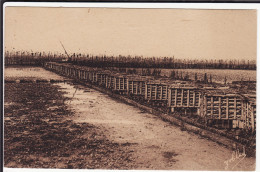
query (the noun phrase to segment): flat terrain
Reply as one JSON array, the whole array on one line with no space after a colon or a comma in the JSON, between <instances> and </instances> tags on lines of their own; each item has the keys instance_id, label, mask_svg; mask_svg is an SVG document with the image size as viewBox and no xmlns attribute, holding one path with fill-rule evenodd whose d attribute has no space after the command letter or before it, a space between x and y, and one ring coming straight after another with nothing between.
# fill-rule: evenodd
<instances>
[{"instance_id":1,"label":"flat terrain","mask_svg":"<svg viewBox=\"0 0 260 172\"><path fill-rule=\"evenodd\" d=\"M226 165L224 161L231 159L232 155L232 151L214 142L210 141L195 134L183 131L179 128L161 120L160 118L148 113L143 112L139 109L129 105L113 100L109 96L91 89L85 88L83 86L64 84L59 84L67 94L64 95L67 97L73 97L72 101L67 105L74 112L75 116L74 121L87 123L104 128L105 134L111 141L123 144L129 144L129 148L133 153L133 157L135 161L136 169L157 169L188 170L225 170ZM229 164L230 166L227 170L254 170L255 166L255 158L247 157L246 158L237 160Z\"/></svg>"},{"instance_id":2,"label":"flat terrain","mask_svg":"<svg viewBox=\"0 0 260 172\"><path fill-rule=\"evenodd\" d=\"M66 168L87 168L110 169L151 169L192 170L225 170L226 165L225 161L230 160L232 156L232 151L213 142L183 130L166 122L151 114L143 112L139 109L134 107L117 101L102 93L86 87L69 83L59 83L55 84L47 83L5 83L5 90L4 137L5 145L4 149L5 153L5 167L21 167ZM237 159L229 163L227 170L254 170L255 166L255 158L249 157L242 159ZM55 74L47 75L43 69L40 74L36 74L38 71L29 70L29 75L26 68L27 78L31 75L35 77L59 77ZM18 69L9 70L8 67L5 71L5 76L11 76L11 72Z\"/></svg>"},{"instance_id":3,"label":"flat terrain","mask_svg":"<svg viewBox=\"0 0 260 172\"><path fill-rule=\"evenodd\" d=\"M131 154L124 148L128 145L122 145L108 140L100 128L88 123L77 123L71 120L74 115L66 106L63 101L71 101L63 96L63 92L59 91L58 87L48 83L6 83L5 88L4 139L4 152L5 155L4 160L5 167L28 168L93 168L102 169L107 168L111 169L126 168L131 168L131 160L128 159Z\"/></svg>"},{"instance_id":4,"label":"flat terrain","mask_svg":"<svg viewBox=\"0 0 260 172\"><path fill-rule=\"evenodd\" d=\"M32 80L37 79L43 79L48 80L52 79L54 80L58 80L62 79L62 77L52 72L46 70L40 67L7 67L9 68L5 68L4 72L4 76L5 80L9 80L24 79L28 79Z\"/></svg>"}]
</instances>

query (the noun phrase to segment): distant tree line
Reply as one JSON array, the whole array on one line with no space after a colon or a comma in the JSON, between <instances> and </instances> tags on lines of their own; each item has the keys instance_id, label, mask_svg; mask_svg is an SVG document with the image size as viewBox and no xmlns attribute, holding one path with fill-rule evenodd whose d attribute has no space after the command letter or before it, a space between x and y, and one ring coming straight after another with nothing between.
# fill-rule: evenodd
<instances>
[{"instance_id":1,"label":"distant tree line","mask_svg":"<svg viewBox=\"0 0 260 172\"><path fill-rule=\"evenodd\" d=\"M55 62L59 62L64 61L64 55L62 54L47 53L43 52L39 52L33 53L35 52L30 52L26 51L22 52L21 51L13 52L6 51L5 54L4 60L5 65L30 65L41 66L44 62L48 62L52 61Z\"/></svg>"},{"instance_id":2,"label":"distant tree line","mask_svg":"<svg viewBox=\"0 0 260 172\"><path fill-rule=\"evenodd\" d=\"M157 68L180 69L237 69L252 70L256 70L256 60L211 60L197 60L177 59L173 57L154 57L132 56L124 56L120 55L118 56L96 55L76 53L72 54L66 54L46 52L19 52L10 52L6 51L5 54L5 64L13 64L17 63L22 64L39 64L45 61L66 61L74 64L87 66L94 67L102 67L100 68L108 67L131 68Z\"/></svg>"}]
</instances>

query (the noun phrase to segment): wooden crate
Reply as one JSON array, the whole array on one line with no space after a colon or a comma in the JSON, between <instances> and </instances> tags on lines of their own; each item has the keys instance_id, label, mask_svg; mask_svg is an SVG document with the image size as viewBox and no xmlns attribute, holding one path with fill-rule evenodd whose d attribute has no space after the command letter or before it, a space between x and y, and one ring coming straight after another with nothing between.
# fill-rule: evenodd
<instances>
[{"instance_id":1,"label":"wooden crate","mask_svg":"<svg viewBox=\"0 0 260 172\"><path fill-rule=\"evenodd\" d=\"M126 75L125 75L118 74L114 75L114 87L112 89L115 91L123 92L127 92L128 83L128 79Z\"/></svg>"},{"instance_id":2,"label":"wooden crate","mask_svg":"<svg viewBox=\"0 0 260 172\"><path fill-rule=\"evenodd\" d=\"M254 102L249 102L249 109L248 122L249 120L247 127L250 129L252 129L252 131L256 131L256 103Z\"/></svg>"},{"instance_id":3,"label":"wooden crate","mask_svg":"<svg viewBox=\"0 0 260 172\"><path fill-rule=\"evenodd\" d=\"M89 69L85 70L85 78L87 82L90 82L90 77L91 73Z\"/></svg>"},{"instance_id":4,"label":"wooden crate","mask_svg":"<svg viewBox=\"0 0 260 172\"><path fill-rule=\"evenodd\" d=\"M227 95L205 95L204 103L205 103L206 116L209 118L218 119L236 119L241 117L242 103L242 99L239 95L233 94L229 94Z\"/></svg>"},{"instance_id":5,"label":"wooden crate","mask_svg":"<svg viewBox=\"0 0 260 172\"><path fill-rule=\"evenodd\" d=\"M181 84L175 85L173 85L168 88L168 107L171 108L171 112L174 112L176 108L181 108L185 109L195 108L199 109L200 108L201 100L201 93L200 91L197 87L189 85Z\"/></svg>"},{"instance_id":6,"label":"wooden crate","mask_svg":"<svg viewBox=\"0 0 260 172\"><path fill-rule=\"evenodd\" d=\"M106 76L106 88L111 89L115 88L114 87L114 80L115 76L112 74L110 74Z\"/></svg>"},{"instance_id":7,"label":"wooden crate","mask_svg":"<svg viewBox=\"0 0 260 172\"><path fill-rule=\"evenodd\" d=\"M79 69L75 67L74 70L75 68L75 79L79 79L80 77L80 70Z\"/></svg>"},{"instance_id":8,"label":"wooden crate","mask_svg":"<svg viewBox=\"0 0 260 172\"><path fill-rule=\"evenodd\" d=\"M84 71L81 69L79 69L79 78L80 80L84 80Z\"/></svg>"},{"instance_id":9,"label":"wooden crate","mask_svg":"<svg viewBox=\"0 0 260 172\"><path fill-rule=\"evenodd\" d=\"M63 65L61 65L61 74L64 75L65 73L65 66Z\"/></svg>"},{"instance_id":10,"label":"wooden crate","mask_svg":"<svg viewBox=\"0 0 260 172\"><path fill-rule=\"evenodd\" d=\"M94 83L97 82L96 72L94 71L90 71L88 77L90 82Z\"/></svg>"},{"instance_id":11,"label":"wooden crate","mask_svg":"<svg viewBox=\"0 0 260 172\"><path fill-rule=\"evenodd\" d=\"M128 94L134 95L137 96L145 96L146 81L147 83L150 77L146 77L134 76L129 76L128 79Z\"/></svg>"},{"instance_id":12,"label":"wooden crate","mask_svg":"<svg viewBox=\"0 0 260 172\"><path fill-rule=\"evenodd\" d=\"M215 93L205 93L203 96L203 102L202 106L201 113L200 115L213 124L217 124L219 126L217 127L232 128L243 128L242 115L243 101L243 97L238 94L226 94L222 92L217 92Z\"/></svg>"},{"instance_id":13,"label":"wooden crate","mask_svg":"<svg viewBox=\"0 0 260 172\"><path fill-rule=\"evenodd\" d=\"M88 69L85 69L84 72L83 76L84 74L84 80L88 81L88 73L89 73Z\"/></svg>"},{"instance_id":14,"label":"wooden crate","mask_svg":"<svg viewBox=\"0 0 260 172\"><path fill-rule=\"evenodd\" d=\"M96 74L97 78L97 82L100 86L101 85L105 86L107 82L107 80L106 82L108 73L107 71L105 72L99 72Z\"/></svg>"},{"instance_id":15,"label":"wooden crate","mask_svg":"<svg viewBox=\"0 0 260 172\"><path fill-rule=\"evenodd\" d=\"M71 67L69 67L69 70L68 77L72 77L73 73L73 68Z\"/></svg>"},{"instance_id":16,"label":"wooden crate","mask_svg":"<svg viewBox=\"0 0 260 172\"><path fill-rule=\"evenodd\" d=\"M241 120L243 123L243 128L246 128L250 130L255 131L256 129L256 95L242 95L244 96L243 103L242 113Z\"/></svg>"},{"instance_id":17,"label":"wooden crate","mask_svg":"<svg viewBox=\"0 0 260 172\"><path fill-rule=\"evenodd\" d=\"M68 66L64 65L62 70L63 70L62 74L63 72L63 75L68 76L66 75L67 69L67 67Z\"/></svg>"},{"instance_id":18,"label":"wooden crate","mask_svg":"<svg viewBox=\"0 0 260 172\"><path fill-rule=\"evenodd\" d=\"M159 101L163 100L163 101L167 100L168 96L168 87L166 83L149 82L147 84L146 82L145 95L145 100L154 101Z\"/></svg>"}]
</instances>

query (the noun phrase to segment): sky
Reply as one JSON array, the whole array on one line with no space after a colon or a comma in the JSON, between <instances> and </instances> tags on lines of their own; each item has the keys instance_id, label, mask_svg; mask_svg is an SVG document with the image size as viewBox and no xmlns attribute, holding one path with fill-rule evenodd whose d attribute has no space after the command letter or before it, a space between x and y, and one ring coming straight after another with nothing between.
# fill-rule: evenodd
<instances>
[{"instance_id":1,"label":"sky","mask_svg":"<svg viewBox=\"0 0 260 172\"><path fill-rule=\"evenodd\" d=\"M240 59L255 60L257 49L257 15L256 10L214 10L180 9L129 9L107 8L79 8L17 7L5 7L4 30L4 44L6 50L25 51L35 51L58 52L65 53L59 41L62 42L68 53L86 53L96 55L106 54L107 55L135 55L162 57L166 56L170 57L190 59Z\"/></svg>"}]
</instances>

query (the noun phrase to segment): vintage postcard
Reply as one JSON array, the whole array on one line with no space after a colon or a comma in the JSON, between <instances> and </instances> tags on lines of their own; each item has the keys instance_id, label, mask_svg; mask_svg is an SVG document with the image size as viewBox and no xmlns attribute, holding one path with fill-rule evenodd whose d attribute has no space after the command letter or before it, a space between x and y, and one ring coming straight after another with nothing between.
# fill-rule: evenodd
<instances>
[{"instance_id":1,"label":"vintage postcard","mask_svg":"<svg viewBox=\"0 0 260 172\"><path fill-rule=\"evenodd\" d=\"M96 5L79 7L75 6L25 6L6 5L4 11L4 159L4 166L8 171L14 168L61 169L150 170L197 170L220 171L254 171L256 167L256 110L257 36L257 8L248 9L174 8L151 8L143 6L142 8L124 8L100 6Z\"/></svg>"}]
</instances>

